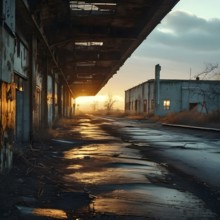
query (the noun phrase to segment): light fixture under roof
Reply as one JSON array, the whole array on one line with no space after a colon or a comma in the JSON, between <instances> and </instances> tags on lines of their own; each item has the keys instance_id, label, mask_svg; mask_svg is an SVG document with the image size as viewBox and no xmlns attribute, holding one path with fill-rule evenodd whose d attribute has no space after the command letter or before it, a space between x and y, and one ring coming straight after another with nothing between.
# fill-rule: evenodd
<instances>
[{"instance_id":1,"label":"light fixture under roof","mask_svg":"<svg viewBox=\"0 0 220 220\"><path fill-rule=\"evenodd\" d=\"M81 15L81 16L90 14L91 15L103 15L116 13L115 12L116 9L117 3L107 2L106 3L94 2L90 3L85 1L70 1L69 6L72 12L76 15Z\"/></svg>"},{"instance_id":2,"label":"light fixture under roof","mask_svg":"<svg viewBox=\"0 0 220 220\"><path fill-rule=\"evenodd\" d=\"M103 46L103 42L101 41L78 41L80 42L75 42L75 45L78 46L88 47L93 46Z\"/></svg>"},{"instance_id":3,"label":"light fixture under roof","mask_svg":"<svg viewBox=\"0 0 220 220\"><path fill-rule=\"evenodd\" d=\"M93 11L97 10L95 11L102 10L111 10L117 6L117 3L107 3L109 2L103 3L98 2L96 3L97 2L90 3L83 1L70 1L70 8L73 10L80 10L89 11L93 10Z\"/></svg>"}]
</instances>

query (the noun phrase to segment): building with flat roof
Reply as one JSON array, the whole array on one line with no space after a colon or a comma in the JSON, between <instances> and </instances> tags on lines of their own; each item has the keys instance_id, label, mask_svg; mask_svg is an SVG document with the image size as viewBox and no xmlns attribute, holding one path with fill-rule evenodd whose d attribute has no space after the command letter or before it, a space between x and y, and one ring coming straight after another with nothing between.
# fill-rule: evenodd
<instances>
[{"instance_id":1,"label":"building with flat roof","mask_svg":"<svg viewBox=\"0 0 220 220\"><path fill-rule=\"evenodd\" d=\"M160 79L160 72L161 68L159 64L155 68L155 78L142 83L129 89L125 91L125 113L147 114L145 115L151 114L163 116L169 113L175 113L183 111L187 111L192 110L204 113L209 113L215 111L220 110L220 80L186 80L164 79Z\"/></svg>"}]
</instances>

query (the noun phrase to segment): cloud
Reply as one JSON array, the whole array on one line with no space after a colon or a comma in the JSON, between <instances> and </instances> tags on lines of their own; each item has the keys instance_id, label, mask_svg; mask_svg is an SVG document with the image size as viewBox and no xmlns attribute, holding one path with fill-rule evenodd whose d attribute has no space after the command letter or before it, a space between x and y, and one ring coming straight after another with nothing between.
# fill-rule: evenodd
<instances>
[{"instance_id":1,"label":"cloud","mask_svg":"<svg viewBox=\"0 0 220 220\"><path fill-rule=\"evenodd\" d=\"M203 51L207 52L212 51L220 51L220 40L219 42L220 34L220 19L207 20L185 12L177 11L170 14L162 21L162 24L157 27L150 35L148 39L148 44L158 44L164 47L173 47L191 50L192 51Z\"/></svg>"},{"instance_id":2,"label":"cloud","mask_svg":"<svg viewBox=\"0 0 220 220\"><path fill-rule=\"evenodd\" d=\"M187 79L192 78L203 71L206 63L220 63L220 19L205 19L189 13L181 11L174 11L164 18L161 22L132 55L126 62L124 66L120 68L120 71L109 81L108 85L101 91L113 91L124 96L124 91L149 79L154 79L155 65L159 63L162 67L161 77L169 79Z\"/></svg>"}]
</instances>

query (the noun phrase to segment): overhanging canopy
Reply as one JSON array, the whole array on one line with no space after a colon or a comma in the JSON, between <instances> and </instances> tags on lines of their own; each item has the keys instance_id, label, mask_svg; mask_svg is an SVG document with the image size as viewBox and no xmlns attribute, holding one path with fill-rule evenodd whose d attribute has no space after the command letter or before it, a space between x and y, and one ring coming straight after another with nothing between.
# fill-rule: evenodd
<instances>
[{"instance_id":1,"label":"overhanging canopy","mask_svg":"<svg viewBox=\"0 0 220 220\"><path fill-rule=\"evenodd\" d=\"M119 69L133 52L175 5L179 0L92 0L83 1L61 0L29 0L31 14L34 16L39 26L43 31L51 51L55 54L57 62L74 96L95 95Z\"/></svg>"}]
</instances>

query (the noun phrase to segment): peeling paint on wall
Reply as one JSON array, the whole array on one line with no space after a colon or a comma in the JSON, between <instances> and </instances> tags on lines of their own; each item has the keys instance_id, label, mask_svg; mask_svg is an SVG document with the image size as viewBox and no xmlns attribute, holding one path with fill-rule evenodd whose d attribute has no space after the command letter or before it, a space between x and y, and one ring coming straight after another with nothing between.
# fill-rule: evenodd
<instances>
[{"instance_id":1,"label":"peeling paint on wall","mask_svg":"<svg viewBox=\"0 0 220 220\"><path fill-rule=\"evenodd\" d=\"M15 123L15 84L10 84L2 82L1 82L0 103L0 108L1 106L0 113L1 126L0 135L1 139L0 140L0 155L1 153L0 162L0 166L1 172L5 171L10 170L11 166L12 166L13 150L14 141Z\"/></svg>"}]
</instances>

